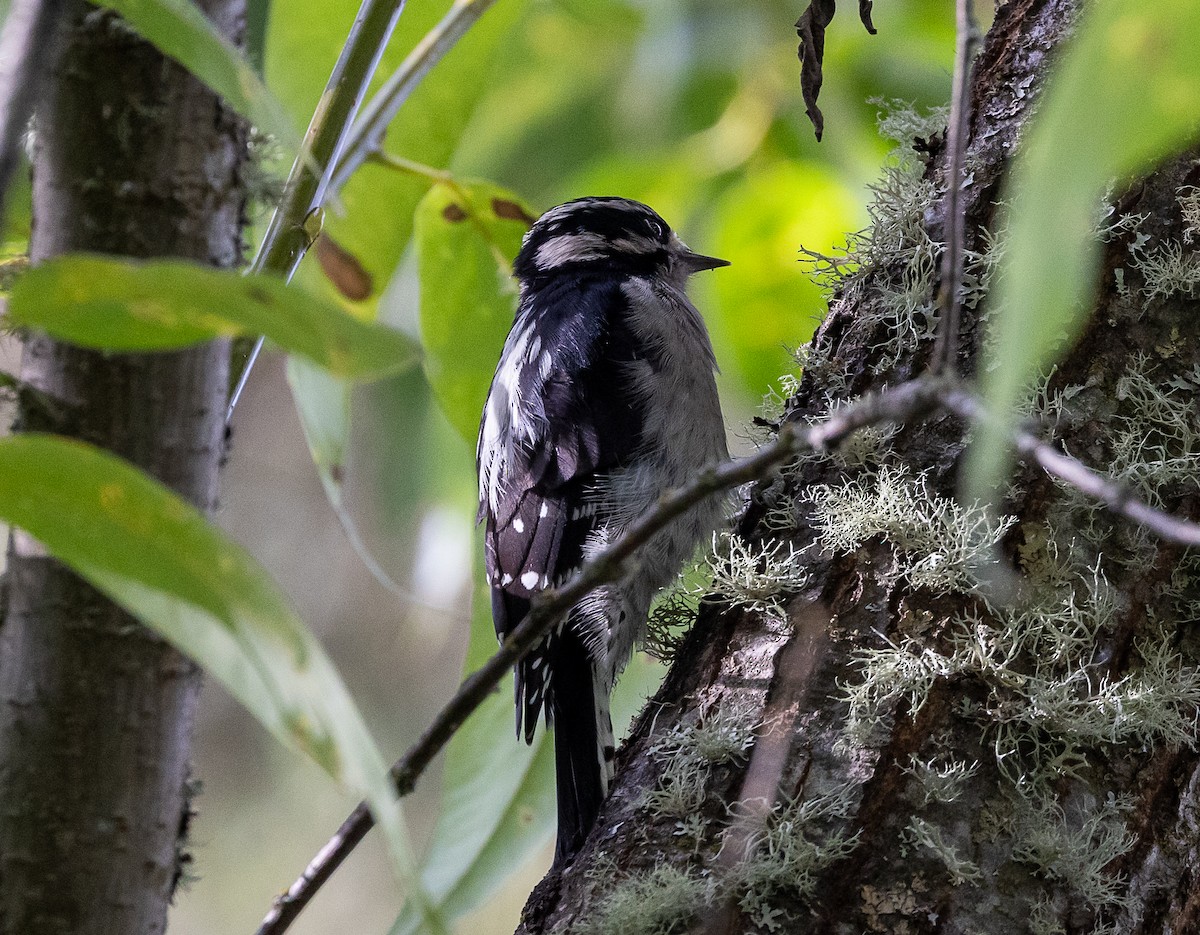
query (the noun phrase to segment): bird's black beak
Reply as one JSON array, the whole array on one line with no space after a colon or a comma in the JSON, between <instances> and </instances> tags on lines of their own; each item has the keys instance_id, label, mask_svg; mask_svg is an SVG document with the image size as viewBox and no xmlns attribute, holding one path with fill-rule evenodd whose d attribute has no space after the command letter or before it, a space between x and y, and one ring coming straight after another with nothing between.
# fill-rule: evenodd
<instances>
[{"instance_id":1,"label":"bird's black beak","mask_svg":"<svg viewBox=\"0 0 1200 935\"><path fill-rule=\"evenodd\" d=\"M686 249L680 256L680 260L691 273L723 267L731 265L730 261L714 257L698 254Z\"/></svg>"}]
</instances>

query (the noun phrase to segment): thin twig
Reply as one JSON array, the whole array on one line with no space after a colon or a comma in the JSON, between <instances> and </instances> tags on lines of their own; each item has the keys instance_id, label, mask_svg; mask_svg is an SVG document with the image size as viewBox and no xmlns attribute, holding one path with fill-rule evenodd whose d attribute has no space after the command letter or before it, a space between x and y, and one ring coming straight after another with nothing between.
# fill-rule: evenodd
<instances>
[{"instance_id":1,"label":"thin twig","mask_svg":"<svg viewBox=\"0 0 1200 935\"><path fill-rule=\"evenodd\" d=\"M1113 512L1145 527L1165 541L1190 546L1200 545L1200 525L1153 508L1137 499L1129 489L1106 476L1091 469L1076 459L1059 451L1026 429L1016 428L1011 436L1015 448L1022 455L1036 462L1048 473L1098 501ZM940 405L979 425L992 418L976 397L963 388L951 388L939 399Z\"/></svg>"},{"instance_id":2,"label":"thin twig","mask_svg":"<svg viewBox=\"0 0 1200 935\"><path fill-rule=\"evenodd\" d=\"M335 166L346 145L352 123L404 6L406 0L363 0L346 42L332 72L286 182L283 196L275 211L249 271L273 273L288 282L321 229L321 210L329 193ZM264 341L260 336L237 373L225 420L230 421Z\"/></svg>"},{"instance_id":3,"label":"thin twig","mask_svg":"<svg viewBox=\"0 0 1200 935\"><path fill-rule=\"evenodd\" d=\"M21 141L26 130L43 76L47 73L61 47L61 35L66 26L63 22L65 0L13 0L5 18L0 36L0 234L4 228L7 191L20 161Z\"/></svg>"},{"instance_id":4,"label":"thin twig","mask_svg":"<svg viewBox=\"0 0 1200 935\"><path fill-rule=\"evenodd\" d=\"M424 77L450 51L477 20L494 4L495 0L458 0L437 25L425 35L372 99L352 127L344 150L333 173L333 191L340 191L350 176L366 161L382 149L385 132L405 102Z\"/></svg>"},{"instance_id":5,"label":"thin twig","mask_svg":"<svg viewBox=\"0 0 1200 935\"><path fill-rule=\"evenodd\" d=\"M955 65L950 113L947 131L947 190L945 232L946 245L942 257L940 284L937 300L938 310L938 338L931 367L933 372L950 376L955 374L961 311L961 294L965 233L965 220L961 192L964 182L965 151L970 121L970 67L973 51L978 39L972 13L972 0L957 0L957 31Z\"/></svg>"},{"instance_id":6,"label":"thin twig","mask_svg":"<svg viewBox=\"0 0 1200 935\"><path fill-rule=\"evenodd\" d=\"M507 637L496 654L466 680L412 748L391 769L399 795L404 796L469 715L488 697L516 662L541 641L554 624L589 592L619 576L624 561L677 517L706 497L761 479L802 450L825 450L835 446L856 430L886 420L906 421L933 407L941 384L935 380L912 381L847 405L819 424L806 427L791 422L781 426L777 438L750 456L705 470L688 485L664 494L653 509L633 523L612 544L588 562L562 587L541 592L527 617ZM279 897L257 931L257 935L281 935L372 827L374 820L365 804L359 805L283 896Z\"/></svg>"}]
</instances>

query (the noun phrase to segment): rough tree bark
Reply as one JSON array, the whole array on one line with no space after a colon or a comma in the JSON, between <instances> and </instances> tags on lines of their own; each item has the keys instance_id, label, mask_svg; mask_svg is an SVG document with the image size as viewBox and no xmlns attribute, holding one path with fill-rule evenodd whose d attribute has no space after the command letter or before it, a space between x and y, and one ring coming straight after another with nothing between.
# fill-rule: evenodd
<instances>
[{"instance_id":1,"label":"rough tree bark","mask_svg":"<svg viewBox=\"0 0 1200 935\"><path fill-rule=\"evenodd\" d=\"M1186 933L1200 931L1200 759L1196 750L1200 598L1194 557L1105 515L1035 470L1020 469L1003 505L1005 523L951 505L965 426L940 415L893 432L867 432L830 459L805 458L755 494L738 530L750 553L727 559L742 583L717 587L736 601L706 601L661 690L637 722L619 757L616 787L582 853L562 874L546 878L528 902L519 932L584 931L627 935L672 932ZM1198 302L1170 286L1172 249L1194 250L1200 211L1185 200L1200 181L1200 161L1183 157L1123 193L1110 220L1100 299L1087 331L1032 404L1067 450L1184 516L1198 515L1200 348L1193 339ZM923 175L883 186L872 242L860 245L863 268L840 281L784 419L818 419L840 400L917 375L934 346L905 296L935 294L931 262L944 220L944 159L939 139L925 140ZM970 289L959 350L959 370L972 375L983 334L980 298L995 257L984 232L998 225L999 184L1054 51L1071 32L1077 0L1012 0L1000 8L974 70L966 188ZM1022 583L1005 593L986 569L992 554Z\"/></svg>"},{"instance_id":2,"label":"rough tree bark","mask_svg":"<svg viewBox=\"0 0 1200 935\"><path fill-rule=\"evenodd\" d=\"M164 931L169 900L185 864L190 730L200 678L196 667L43 552L29 537L18 534L10 541L6 608L0 635L0 932L147 935ZM226 268L241 261L244 194L241 176L247 132L241 121L195 78L136 37L114 14L75 1L61 24L66 37L35 116L33 263L73 250L141 257L174 256ZM25 344L21 376L50 402L38 403L28 394L19 411L18 430L59 432L110 449L152 474L205 511L214 508L223 449L229 349L222 341L166 355L105 355L32 335ZM204 0L199 4L227 37L241 41L244 0Z\"/></svg>"}]
</instances>

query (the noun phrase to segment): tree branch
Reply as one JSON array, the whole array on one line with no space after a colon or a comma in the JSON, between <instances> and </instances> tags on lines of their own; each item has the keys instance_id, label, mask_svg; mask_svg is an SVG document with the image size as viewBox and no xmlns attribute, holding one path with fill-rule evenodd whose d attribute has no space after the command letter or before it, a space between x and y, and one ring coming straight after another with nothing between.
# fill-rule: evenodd
<instances>
[{"instance_id":1,"label":"tree branch","mask_svg":"<svg viewBox=\"0 0 1200 935\"><path fill-rule=\"evenodd\" d=\"M1129 489L1056 449L1024 428L1016 428L1011 435L1013 445L1020 454L1036 462L1048 473L1103 504L1113 512L1147 528L1165 541L1188 546L1200 546L1200 525L1153 508L1137 499ZM939 401L944 407L977 424L983 424L992 418L984 406L968 391L959 386L948 390Z\"/></svg>"},{"instance_id":2,"label":"tree branch","mask_svg":"<svg viewBox=\"0 0 1200 935\"><path fill-rule=\"evenodd\" d=\"M439 23L426 34L377 93L351 128L345 148L334 170L332 185L334 192L339 191L353 173L377 152L381 151L386 130L412 92L429 72L457 43L480 17L494 4L495 0L461 0L455 3Z\"/></svg>"},{"instance_id":3,"label":"tree branch","mask_svg":"<svg viewBox=\"0 0 1200 935\"><path fill-rule=\"evenodd\" d=\"M319 105L312 118L285 185L283 196L275 211L249 272L269 272L289 281L321 229L321 209L329 192L335 164L343 149L355 115L405 5L405 0L363 0L345 45L333 69ZM260 336L236 373L226 413L227 424L230 420L264 341Z\"/></svg>"},{"instance_id":4,"label":"tree branch","mask_svg":"<svg viewBox=\"0 0 1200 935\"><path fill-rule=\"evenodd\" d=\"M978 38L972 14L972 0L957 0L957 30L955 65L950 113L947 131L947 184L945 234L946 245L942 257L940 285L937 297L938 315L938 336L931 369L936 373L952 376L956 373L956 359L961 312L961 291L965 235L965 213L961 197L964 175L965 152L970 122L970 65Z\"/></svg>"},{"instance_id":5,"label":"tree branch","mask_svg":"<svg viewBox=\"0 0 1200 935\"><path fill-rule=\"evenodd\" d=\"M607 548L589 561L562 587L540 592L525 619L515 628L488 662L464 681L456 694L435 718L417 742L390 770L400 796L410 793L419 777L467 718L498 685L514 664L536 645L564 614L595 588L618 578L623 562L682 513L709 496L762 479L800 451L831 449L856 430L886 420L906 421L934 406L939 385L936 381L912 381L848 405L817 425L805 427L790 422L780 427L777 438L748 457L705 470L688 485L663 494L655 508L634 522ZM257 935L281 935L372 827L374 820L365 804L361 802L283 896L279 897L257 931Z\"/></svg>"},{"instance_id":6,"label":"tree branch","mask_svg":"<svg viewBox=\"0 0 1200 935\"><path fill-rule=\"evenodd\" d=\"M306 147L298 157L287 182L284 197L274 216L250 271L268 271L290 280L297 266L320 232L320 209L327 199L339 192L351 175L381 147L385 131L413 90L496 0L458 0L434 29L427 33L371 100L360 119L355 119L359 105L406 0L365 0L321 100L330 99L330 106L316 112L305 139ZM229 421L264 341L259 337L241 368L228 408Z\"/></svg>"},{"instance_id":7,"label":"tree branch","mask_svg":"<svg viewBox=\"0 0 1200 935\"><path fill-rule=\"evenodd\" d=\"M59 51L59 25L65 8L64 0L14 0L5 18L0 36L0 234L4 227L7 190L20 160L21 138L27 128L42 77L51 66Z\"/></svg>"}]
</instances>

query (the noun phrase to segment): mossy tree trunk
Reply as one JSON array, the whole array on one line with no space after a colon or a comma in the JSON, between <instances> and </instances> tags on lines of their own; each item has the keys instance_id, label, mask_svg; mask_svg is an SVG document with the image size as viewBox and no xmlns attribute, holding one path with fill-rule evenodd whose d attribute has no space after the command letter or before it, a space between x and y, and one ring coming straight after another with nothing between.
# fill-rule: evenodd
<instances>
[{"instance_id":1,"label":"mossy tree trunk","mask_svg":"<svg viewBox=\"0 0 1200 935\"><path fill-rule=\"evenodd\" d=\"M1200 760L1196 748L1200 699L1200 561L1095 508L1036 470L1019 469L998 518L952 502L965 425L943 414L894 430L863 431L831 458L805 457L755 495L737 533L753 558L731 553L740 581L717 583L725 599L705 603L662 689L641 716L621 754L616 787L582 853L564 873L545 879L531 898L520 931L662 932L1153 933L1200 931ZM1172 512L1200 517L1199 348L1195 336L1196 300L1171 289L1170 257L1200 237L1200 210L1180 208L1200 181L1200 163L1181 158L1123 194L1110 221L1098 304L1085 334L1030 405L1068 451ZM944 214L944 153L926 140L912 171L895 170L882 190L870 235L856 245L861 268L840 280L784 419L818 419L838 402L921 373L934 344L924 325ZM975 66L967 162L968 298L959 356L962 373L976 371L987 280L997 256L984 232L997 227L999 185L1054 51L1071 32L1076 0L1012 0L1001 7Z\"/></svg>"},{"instance_id":2,"label":"mossy tree trunk","mask_svg":"<svg viewBox=\"0 0 1200 935\"><path fill-rule=\"evenodd\" d=\"M10 542L6 609L0 635L0 931L9 935L151 934L164 932L169 901L184 866L190 732L200 675L192 664L55 561L28 537L17 533ZM66 35L35 116L33 263L75 250L139 257L174 256L226 268L241 261L244 194L240 175L246 147L246 128L201 83L135 36L115 15L77 1L61 25ZM221 341L168 355L105 355L33 335L26 342L21 376L50 402L21 405L18 430L59 432L109 449L148 471L205 511L214 508L223 450L229 350ZM228 37L241 40L244 0L203 0L200 5Z\"/></svg>"}]
</instances>

